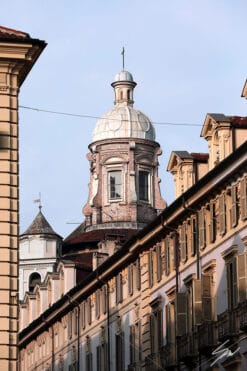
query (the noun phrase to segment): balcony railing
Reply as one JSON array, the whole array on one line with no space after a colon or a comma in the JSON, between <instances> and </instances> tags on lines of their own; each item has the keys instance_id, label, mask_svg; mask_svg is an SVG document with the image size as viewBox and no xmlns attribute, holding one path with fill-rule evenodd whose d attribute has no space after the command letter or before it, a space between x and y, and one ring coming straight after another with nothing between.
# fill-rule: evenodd
<instances>
[{"instance_id":1,"label":"balcony railing","mask_svg":"<svg viewBox=\"0 0 247 371\"><path fill-rule=\"evenodd\" d=\"M194 358L197 354L197 338L196 333L187 333L177 338L178 356L179 360L181 360L185 361L186 359L190 359Z\"/></svg>"},{"instance_id":2,"label":"balcony railing","mask_svg":"<svg viewBox=\"0 0 247 371\"><path fill-rule=\"evenodd\" d=\"M217 344L216 324L214 321L206 321L199 326L198 327L198 349L200 352L209 351Z\"/></svg>"}]
</instances>

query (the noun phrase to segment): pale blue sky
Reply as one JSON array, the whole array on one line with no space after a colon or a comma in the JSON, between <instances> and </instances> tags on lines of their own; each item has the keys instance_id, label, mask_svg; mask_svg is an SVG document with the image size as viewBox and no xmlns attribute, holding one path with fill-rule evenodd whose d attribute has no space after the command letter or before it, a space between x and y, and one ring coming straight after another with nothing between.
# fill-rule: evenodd
<instances>
[{"instance_id":1,"label":"pale blue sky","mask_svg":"<svg viewBox=\"0 0 247 371\"><path fill-rule=\"evenodd\" d=\"M156 137L163 150L163 154L160 158L160 173L162 193L168 204L172 202L174 193L172 176L165 172L171 150L185 150L197 152L207 152L207 143L199 135L207 112L213 112L237 115L246 115L247 103L240 95L247 75L246 62L247 0L172 0L124 0L90 0L57 1L12 0L1 4L1 25L30 33L32 37L45 40L48 44L21 89L19 104L51 110L100 116L113 107L113 93L110 85L116 72L121 70L121 49L124 44L126 51L126 69L130 71L138 84L135 90L135 107L142 110L155 122L191 123L201 125L197 127L156 126ZM86 158L87 149L96 120L52 115L20 109L20 213L21 233L31 223L38 210L33 201L41 191L42 196L43 212L58 234L65 236L77 226L65 222L83 222L83 216L81 210L87 199L89 168Z\"/></svg>"}]
</instances>

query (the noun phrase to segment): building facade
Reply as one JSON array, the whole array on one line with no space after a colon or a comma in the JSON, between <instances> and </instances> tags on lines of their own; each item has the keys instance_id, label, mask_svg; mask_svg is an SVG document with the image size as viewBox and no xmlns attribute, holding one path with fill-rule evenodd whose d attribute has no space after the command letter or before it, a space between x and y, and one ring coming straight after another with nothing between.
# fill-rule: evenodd
<instances>
[{"instance_id":1,"label":"building facade","mask_svg":"<svg viewBox=\"0 0 247 371\"><path fill-rule=\"evenodd\" d=\"M67 259L59 263L56 276L49 274L41 285L36 285L32 293L26 293L20 308L21 331L19 337L20 356L19 361L20 370L75 370L98 371L147 370L245 370L247 366L247 203L247 118L208 114L200 135L209 142L209 154L204 154L176 151L171 154L168 167L174 177L177 197L173 203L165 208L158 189L157 164L158 145L153 141L151 125L141 125L141 135L149 132L150 136L140 139L138 130L129 137L130 130L114 119L115 111L109 116L104 116L96 126L89 156L91 177L89 199L84 209L85 221L64 243L63 254ZM132 76L124 71L113 83L117 113L121 112L125 125L127 110L131 116L134 83ZM78 284L71 280L75 267L68 257L84 257L91 253L91 269ZM137 230L129 239L121 241L120 236L128 226ZM144 122L135 116L133 122ZM146 223L142 230L137 223ZM65 285L69 278L71 285Z\"/></svg>"},{"instance_id":2,"label":"building facade","mask_svg":"<svg viewBox=\"0 0 247 371\"><path fill-rule=\"evenodd\" d=\"M19 222L19 202L18 125L18 99L20 88L26 77L39 56L46 45L45 42L31 38L27 33L3 27L0 27L0 340L0 369L5 370L16 370L17 366L17 346L18 324L18 244Z\"/></svg>"}]
</instances>

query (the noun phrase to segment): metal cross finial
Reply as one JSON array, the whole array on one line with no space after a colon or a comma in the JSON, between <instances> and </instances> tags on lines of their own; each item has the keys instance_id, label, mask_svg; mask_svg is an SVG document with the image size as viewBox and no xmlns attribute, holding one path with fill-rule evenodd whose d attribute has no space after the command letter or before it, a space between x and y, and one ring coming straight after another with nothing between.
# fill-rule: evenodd
<instances>
[{"instance_id":1,"label":"metal cross finial","mask_svg":"<svg viewBox=\"0 0 247 371\"><path fill-rule=\"evenodd\" d=\"M41 194L39 191L39 198L34 200L33 202L35 203L39 203L39 208L40 212L42 208L41 199Z\"/></svg>"},{"instance_id":2,"label":"metal cross finial","mask_svg":"<svg viewBox=\"0 0 247 371\"><path fill-rule=\"evenodd\" d=\"M123 70L124 72L125 64L125 50L123 46L121 54L122 56L122 62Z\"/></svg>"}]
</instances>

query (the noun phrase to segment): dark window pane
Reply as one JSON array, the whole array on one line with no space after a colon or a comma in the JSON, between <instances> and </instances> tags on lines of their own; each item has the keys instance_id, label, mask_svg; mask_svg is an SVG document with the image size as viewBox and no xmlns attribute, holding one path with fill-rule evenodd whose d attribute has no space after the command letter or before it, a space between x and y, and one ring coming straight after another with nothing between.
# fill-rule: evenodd
<instances>
[{"instance_id":1,"label":"dark window pane","mask_svg":"<svg viewBox=\"0 0 247 371\"><path fill-rule=\"evenodd\" d=\"M139 174L139 199L143 201L148 201L149 199L148 191L149 186L148 182L149 183L148 179L149 177L149 173L145 171L140 171Z\"/></svg>"}]
</instances>

